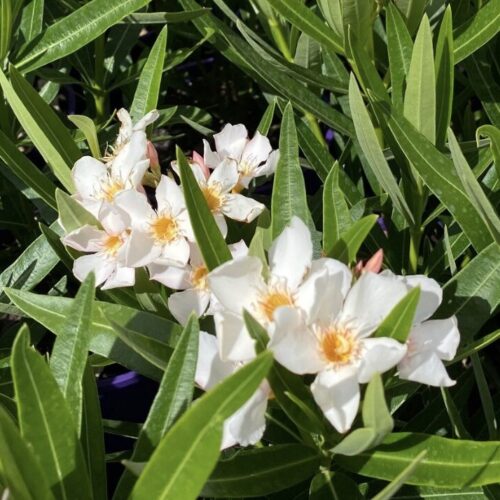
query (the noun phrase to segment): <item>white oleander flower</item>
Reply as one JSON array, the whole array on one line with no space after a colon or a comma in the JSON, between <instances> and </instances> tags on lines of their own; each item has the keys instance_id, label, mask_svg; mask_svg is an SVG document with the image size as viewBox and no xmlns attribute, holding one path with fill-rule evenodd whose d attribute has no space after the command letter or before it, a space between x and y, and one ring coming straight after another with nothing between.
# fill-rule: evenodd
<instances>
[{"instance_id":1,"label":"white oleander flower","mask_svg":"<svg viewBox=\"0 0 500 500\"><path fill-rule=\"evenodd\" d=\"M456 384L448 375L442 360L450 361L454 358L460 341L460 335L455 316L445 319L429 320L442 302L442 289L436 281L425 276L419 275L399 277L410 289L420 285L421 292L420 300L415 313L414 323L407 341L407 354L398 365L399 374L400 378L433 386L441 386L448 387Z\"/></svg>"},{"instance_id":2,"label":"white oleander flower","mask_svg":"<svg viewBox=\"0 0 500 500\"><path fill-rule=\"evenodd\" d=\"M308 311L314 307L325 281L330 274L338 276L338 281L346 293L351 283L351 273L345 265L332 259L320 259L312 261L313 248L309 229L298 217L294 217L291 222L273 243L269 251L269 275L266 280L263 276L263 264L257 257L247 256L225 263L212 271L208 277L209 284L220 305L214 316L217 334L220 344L221 357L225 360L240 361L250 359L255 356L254 341L246 330L242 315L245 308L272 334L272 326L275 312L278 307L289 305Z\"/></svg>"},{"instance_id":3,"label":"white oleander flower","mask_svg":"<svg viewBox=\"0 0 500 500\"><path fill-rule=\"evenodd\" d=\"M77 161L72 170L72 176L76 191L76 199L95 216L97 216L104 202L112 202L117 194L127 189L142 190L141 182L149 164L146 130L147 126L157 119L158 111L151 111L133 126L130 116L126 110L120 109L117 114L122 124L112 154L104 158L105 162L101 161L90 156L84 156Z\"/></svg>"},{"instance_id":4,"label":"white oleander flower","mask_svg":"<svg viewBox=\"0 0 500 500\"><path fill-rule=\"evenodd\" d=\"M238 183L239 176L235 160L225 159L217 165L215 169L210 173L208 169L204 169L196 160L190 163L192 170L209 207L223 236L227 236L227 225L225 220L225 216L231 219L248 223L252 221L261 214L265 207L263 204L253 199L234 192L232 192ZM178 167L174 161L172 166L178 174Z\"/></svg>"},{"instance_id":5,"label":"white oleander flower","mask_svg":"<svg viewBox=\"0 0 500 500\"><path fill-rule=\"evenodd\" d=\"M251 141L248 137L248 132L245 126L241 124L236 125L226 124L222 131L214 136L216 150L212 151L208 142L204 139L204 164L210 168L215 168L225 159L231 159L237 161L237 168L239 175L239 189L247 188L251 180L257 177L270 175L275 171L279 156L279 150L273 150L268 139L257 131Z\"/></svg>"},{"instance_id":6,"label":"white oleander flower","mask_svg":"<svg viewBox=\"0 0 500 500\"><path fill-rule=\"evenodd\" d=\"M267 407L267 402L271 392L267 381L263 381L257 390L243 406L224 422L221 450L239 444L243 446L253 445L261 439L265 429L265 414ZM199 343L199 351L195 377L196 384L206 391L238 370L243 364L234 363L221 360L217 347L217 341L215 337L200 330Z\"/></svg>"},{"instance_id":7,"label":"white oleander flower","mask_svg":"<svg viewBox=\"0 0 500 500\"><path fill-rule=\"evenodd\" d=\"M128 213L130 217L132 230L127 243L125 259L127 266L134 267L141 267L153 263L168 265L184 266L188 261L190 253L189 241L194 241L194 237L186 208L183 194L181 188L171 179L163 174L157 187L156 192L157 210L153 209L144 194L131 190L124 191L116 196L114 203Z\"/></svg>"},{"instance_id":8,"label":"white oleander flower","mask_svg":"<svg viewBox=\"0 0 500 500\"><path fill-rule=\"evenodd\" d=\"M307 313L290 307L282 307L275 312L275 328L269 346L278 362L293 372L299 374L317 374L311 388L315 400L327 418L338 431L343 433L350 429L359 408L360 396L359 385L369 382L375 373L382 373L394 367L406 354L406 346L390 338L369 338L391 310L407 294L407 287L396 277L364 272L347 293L343 293L339 275L329 276L317 297L315 306Z\"/></svg>"},{"instance_id":9,"label":"white oleander flower","mask_svg":"<svg viewBox=\"0 0 500 500\"><path fill-rule=\"evenodd\" d=\"M82 283L90 272L94 271L97 286L103 284L102 289L108 289L135 285L135 270L124 265L124 253L129 234L130 219L126 213L117 207L106 204L99 213L99 220L103 228L102 230L90 225L86 225L66 235L62 240L64 244L79 251L91 254L77 258L74 262L73 273Z\"/></svg>"},{"instance_id":10,"label":"white oleander flower","mask_svg":"<svg viewBox=\"0 0 500 500\"><path fill-rule=\"evenodd\" d=\"M173 289L182 291L171 294L168 299L168 307L173 316L180 324L185 325L191 313L194 312L199 317L205 314L212 314L217 308L217 302L210 290L208 283L208 271L197 245L191 242L190 264L182 268L171 266L164 266L157 264L152 264L148 266L151 278ZM247 255L248 248L243 240L228 247L234 259Z\"/></svg>"}]
</instances>

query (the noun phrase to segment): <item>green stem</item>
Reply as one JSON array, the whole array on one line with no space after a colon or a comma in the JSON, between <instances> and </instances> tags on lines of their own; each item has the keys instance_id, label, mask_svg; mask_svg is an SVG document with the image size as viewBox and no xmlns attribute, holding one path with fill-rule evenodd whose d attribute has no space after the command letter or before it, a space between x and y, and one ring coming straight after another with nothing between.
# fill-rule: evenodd
<instances>
[{"instance_id":1,"label":"green stem","mask_svg":"<svg viewBox=\"0 0 500 500\"><path fill-rule=\"evenodd\" d=\"M94 77L93 94L96 111L96 116L99 122L105 118L106 91L104 89L104 70L105 48L105 33L95 40L95 56Z\"/></svg>"}]
</instances>

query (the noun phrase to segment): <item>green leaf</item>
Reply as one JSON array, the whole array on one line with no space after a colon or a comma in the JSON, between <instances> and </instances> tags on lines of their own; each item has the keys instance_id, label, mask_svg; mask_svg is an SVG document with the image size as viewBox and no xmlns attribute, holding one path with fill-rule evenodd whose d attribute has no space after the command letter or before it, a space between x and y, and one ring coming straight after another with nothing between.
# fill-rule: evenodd
<instances>
[{"instance_id":1,"label":"green leaf","mask_svg":"<svg viewBox=\"0 0 500 500\"><path fill-rule=\"evenodd\" d=\"M348 230L352 222L348 207L343 193L339 185L339 172L340 168L338 162L336 162L325 180L323 191L323 251L333 247L340 238L343 233Z\"/></svg>"},{"instance_id":2,"label":"green leaf","mask_svg":"<svg viewBox=\"0 0 500 500\"><path fill-rule=\"evenodd\" d=\"M443 17L440 28L436 47L435 64L436 86L436 144L439 149L443 149L445 143L447 131L450 123L453 106L454 80L453 38L452 27L452 15L451 7L448 6Z\"/></svg>"},{"instance_id":3,"label":"green leaf","mask_svg":"<svg viewBox=\"0 0 500 500\"><path fill-rule=\"evenodd\" d=\"M457 315L459 327L463 341L471 340L473 336L490 317L500 303L500 259L498 259L500 248L499 244L493 243L476 256L470 263L447 282L443 289L443 301L436 314L440 318L447 318L453 315Z\"/></svg>"},{"instance_id":4,"label":"green leaf","mask_svg":"<svg viewBox=\"0 0 500 500\"><path fill-rule=\"evenodd\" d=\"M130 111L131 118L136 121L150 111L154 110L157 106L160 90L160 86L165 58L167 37L167 27L165 26L161 31L156 40L152 48L141 73Z\"/></svg>"},{"instance_id":5,"label":"green leaf","mask_svg":"<svg viewBox=\"0 0 500 500\"><path fill-rule=\"evenodd\" d=\"M41 467L54 496L60 499L72 498L86 500L91 497L90 486L83 455L71 414L66 402L44 359L33 349L28 346L29 334L28 329L24 328L19 332L14 344L11 359L11 367L18 407L19 420L22 436L29 444Z\"/></svg>"},{"instance_id":6,"label":"green leaf","mask_svg":"<svg viewBox=\"0 0 500 500\"><path fill-rule=\"evenodd\" d=\"M54 344L50 360L50 367L53 375L67 402L72 415L75 428L80 434L80 428L82 413L83 397L82 380L87 359L90 340L90 329L95 286L95 278L92 272L81 285L66 319L66 326L57 337Z\"/></svg>"},{"instance_id":7,"label":"green leaf","mask_svg":"<svg viewBox=\"0 0 500 500\"><path fill-rule=\"evenodd\" d=\"M331 29L310 9L298 0L272 0L272 7L280 14L298 28L300 32L304 32L311 37L327 48L337 53L343 54L343 45L341 37L337 33Z\"/></svg>"},{"instance_id":8,"label":"green leaf","mask_svg":"<svg viewBox=\"0 0 500 500\"><path fill-rule=\"evenodd\" d=\"M342 18L344 34L349 28L358 39L363 39L368 54L373 58L373 30L372 26L376 16L377 4L375 0L342 0Z\"/></svg>"},{"instance_id":9,"label":"green leaf","mask_svg":"<svg viewBox=\"0 0 500 500\"><path fill-rule=\"evenodd\" d=\"M0 69L0 85L3 89L4 95L22 126L35 146L52 169L55 175L70 193L74 188L70 173L70 169L73 164L80 156L80 152L68 131L51 108L45 102L31 85L11 66L10 70L11 82L8 81L4 73Z\"/></svg>"},{"instance_id":10,"label":"green leaf","mask_svg":"<svg viewBox=\"0 0 500 500\"><path fill-rule=\"evenodd\" d=\"M40 34L43 28L43 20L44 0L32 0L23 8L20 24L20 31L22 34L23 39L25 43L29 42L35 38L36 36Z\"/></svg>"},{"instance_id":11,"label":"green leaf","mask_svg":"<svg viewBox=\"0 0 500 500\"><path fill-rule=\"evenodd\" d=\"M500 220L489 200L475 176L463 154L453 132L450 127L448 130L448 145L450 149L452 158L456 171L469 198L473 203L479 216L482 218L490 233L496 242L500 244Z\"/></svg>"},{"instance_id":12,"label":"green leaf","mask_svg":"<svg viewBox=\"0 0 500 500\"><path fill-rule=\"evenodd\" d=\"M177 147L177 160L179 165L181 181L186 203L194 233L202 255L208 269L211 270L231 259L231 254L210 210L204 196L182 151Z\"/></svg>"},{"instance_id":13,"label":"green leaf","mask_svg":"<svg viewBox=\"0 0 500 500\"><path fill-rule=\"evenodd\" d=\"M412 0L393 0L396 6L404 17L409 31L412 36L419 26L429 0L421 0L416 2Z\"/></svg>"},{"instance_id":14,"label":"green leaf","mask_svg":"<svg viewBox=\"0 0 500 500\"><path fill-rule=\"evenodd\" d=\"M237 410L255 392L272 365L272 354L267 352L261 354L253 361L243 367L203 396L180 418L162 440L141 474L130 496L130 500L147 498L192 500L196 499L214 467L218 458L221 443L223 422Z\"/></svg>"},{"instance_id":15,"label":"green leaf","mask_svg":"<svg viewBox=\"0 0 500 500\"><path fill-rule=\"evenodd\" d=\"M88 471L91 483L94 500L107 500L106 472L105 453L103 426L100 403L95 376L91 366L87 363L83 378L83 404L81 440Z\"/></svg>"},{"instance_id":16,"label":"green leaf","mask_svg":"<svg viewBox=\"0 0 500 500\"><path fill-rule=\"evenodd\" d=\"M378 494L373 497L373 500L388 500L394 497L395 494L403 485L408 483L408 480L425 457L427 455L427 451L423 450L416 456L409 465L385 487Z\"/></svg>"},{"instance_id":17,"label":"green leaf","mask_svg":"<svg viewBox=\"0 0 500 500\"><path fill-rule=\"evenodd\" d=\"M209 12L210 12L210 9L204 8L194 10L177 12L138 12L127 17L121 23L142 24L164 24L188 22Z\"/></svg>"},{"instance_id":18,"label":"green leaf","mask_svg":"<svg viewBox=\"0 0 500 500\"><path fill-rule=\"evenodd\" d=\"M404 115L413 126L427 138L430 142L435 143L436 111L436 89L434 63L432 35L428 17L424 15L415 40L409 71L407 77L407 83L404 104Z\"/></svg>"},{"instance_id":19,"label":"green leaf","mask_svg":"<svg viewBox=\"0 0 500 500\"><path fill-rule=\"evenodd\" d=\"M328 470L322 469L322 471L315 476L311 482L309 492L309 500L339 500L343 499L356 500L360 500L363 498L360 493L356 482L348 476L337 471L333 472Z\"/></svg>"},{"instance_id":20,"label":"green leaf","mask_svg":"<svg viewBox=\"0 0 500 500\"><path fill-rule=\"evenodd\" d=\"M386 9L387 14L386 23L388 53L392 88L392 104L399 110L403 110L403 90L406 77L408 75L413 47L413 42L406 26L405 22L400 13L393 3L388 3Z\"/></svg>"},{"instance_id":21,"label":"green leaf","mask_svg":"<svg viewBox=\"0 0 500 500\"><path fill-rule=\"evenodd\" d=\"M356 131L357 139L364 154L379 183L389 195L397 211L404 216L409 225L414 225L414 219L412 214L385 158L369 114L365 106L354 76L351 74L349 89L349 103L352 117Z\"/></svg>"},{"instance_id":22,"label":"green leaf","mask_svg":"<svg viewBox=\"0 0 500 500\"><path fill-rule=\"evenodd\" d=\"M500 128L490 125L483 125L476 130L476 141L478 141L481 136L485 136L489 137L490 141L490 146L498 178L500 178Z\"/></svg>"},{"instance_id":23,"label":"green leaf","mask_svg":"<svg viewBox=\"0 0 500 500\"><path fill-rule=\"evenodd\" d=\"M470 19L465 23L454 30L454 54L455 64L463 60L481 47L494 37L500 31L500 0L490 0Z\"/></svg>"},{"instance_id":24,"label":"green leaf","mask_svg":"<svg viewBox=\"0 0 500 500\"><path fill-rule=\"evenodd\" d=\"M304 180L298 157L298 142L292 105L288 103L284 111L281 126L279 146L280 156L276 170L274 179L271 205L272 219L272 231L273 239L277 237L290 222L293 216L297 216L307 223L310 219Z\"/></svg>"},{"instance_id":25,"label":"green leaf","mask_svg":"<svg viewBox=\"0 0 500 500\"><path fill-rule=\"evenodd\" d=\"M421 460L419 465L407 480L407 484L422 486L433 486L453 488L461 488L473 486L479 486L497 483L500 472L500 442L489 441L485 442L449 439L441 437L415 433L393 433L388 436L376 450L363 452L357 456L348 457L344 456L336 456L335 461L340 465L348 470L364 476L392 481L408 467L422 451L427 450L427 455Z\"/></svg>"},{"instance_id":26,"label":"green leaf","mask_svg":"<svg viewBox=\"0 0 500 500\"><path fill-rule=\"evenodd\" d=\"M40 171L40 169L34 164L23 154L19 150L13 142L0 130L0 158L13 173L27 186L33 189L48 206L56 209L56 204L54 195L56 187L48 177Z\"/></svg>"},{"instance_id":27,"label":"green leaf","mask_svg":"<svg viewBox=\"0 0 500 500\"><path fill-rule=\"evenodd\" d=\"M385 318L379 326L374 334L375 337L389 337L399 341L405 343L412 327L415 314L420 298L421 292L419 287L415 287L402 298Z\"/></svg>"},{"instance_id":28,"label":"green leaf","mask_svg":"<svg viewBox=\"0 0 500 500\"><path fill-rule=\"evenodd\" d=\"M276 100L274 98L268 105L265 112L261 119L257 128L258 132L263 135L267 135L271 126L275 111L276 104Z\"/></svg>"},{"instance_id":29,"label":"green leaf","mask_svg":"<svg viewBox=\"0 0 500 500\"><path fill-rule=\"evenodd\" d=\"M387 125L404 154L426 184L447 208L460 225L475 248L479 251L487 246L493 240L487 228L476 215L477 211L461 185L456 175L452 161L442 154L403 117L394 110L390 114L387 108L377 103L373 103L385 116Z\"/></svg>"},{"instance_id":30,"label":"green leaf","mask_svg":"<svg viewBox=\"0 0 500 500\"><path fill-rule=\"evenodd\" d=\"M80 228L85 225L91 225L100 227L100 224L94 216L72 197L65 192L59 189L57 189L55 194L59 216L59 221L66 234Z\"/></svg>"},{"instance_id":31,"label":"green leaf","mask_svg":"<svg viewBox=\"0 0 500 500\"><path fill-rule=\"evenodd\" d=\"M0 0L0 61L4 60L9 50L11 38L13 22L12 15L12 4L11 0Z\"/></svg>"},{"instance_id":32,"label":"green leaf","mask_svg":"<svg viewBox=\"0 0 500 500\"><path fill-rule=\"evenodd\" d=\"M95 123L89 117L82 115L69 115L68 119L74 124L82 131L85 137L89 147L91 153L93 157L97 159L101 158L101 153Z\"/></svg>"},{"instance_id":33,"label":"green leaf","mask_svg":"<svg viewBox=\"0 0 500 500\"><path fill-rule=\"evenodd\" d=\"M36 460L33 452L21 436L16 426L6 411L0 405L0 477L3 484L9 491L11 498L18 500L30 500L35 498L42 500L50 500L54 498L50 490L44 474Z\"/></svg>"},{"instance_id":34,"label":"green leaf","mask_svg":"<svg viewBox=\"0 0 500 500\"><path fill-rule=\"evenodd\" d=\"M338 455L353 456L359 455L364 451L373 447L377 440L377 433L374 428L363 427L354 430L337 445L333 448L332 452Z\"/></svg>"},{"instance_id":35,"label":"green leaf","mask_svg":"<svg viewBox=\"0 0 500 500\"><path fill-rule=\"evenodd\" d=\"M161 381L160 386L145 422L141 430L130 460L136 462L147 461L164 436L179 416L186 410L192 399L198 351L199 326L196 316L192 315L188 321L172 355ZM121 478L113 497L116 500L126 498L134 484L136 479L132 473L126 470Z\"/></svg>"},{"instance_id":36,"label":"green leaf","mask_svg":"<svg viewBox=\"0 0 500 500\"><path fill-rule=\"evenodd\" d=\"M91 331L90 351L115 361L128 368L154 379L161 379L161 371L150 363L145 361L142 357L121 341L107 319L112 318L120 325L129 330L153 339L160 343L173 348L181 330L180 326L155 315L124 306L105 302L96 301L94 304ZM57 335L64 331L66 320L74 299L29 293L11 289L5 291L13 303L29 316Z\"/></svg>"},{"instance_id":37,"label":"green leaf","mask_svg":"<svg viewBox=\"0 0 500 500\"><path fill-rule=\"evenodd\" d=\"M220 461L202 490L202 496L215 498L242 497L260 497L286 489L307 479L316 473L320 464L320 455L314 449L298 444L280 444L272 446L241 451L232 458Z\"/></svg>"},{"instance_id":38,"label":"green leaf","mask_svg":"<svg viewBox=\"0 0 500 500\"><path fill-rule=\"evenodd\" d=\"M376 223L378 216L376 215L368 215L357 221L348 229L334 245L331 249L327 251L327 256L341 261L347 264L354 262L361 246Z\"/></svg>"},{"instance_id":39,"label":"green leaf","mask_svg":"<svg viewBox=\"0 0 500 500\"><path fill-rule=\"evenodd\" d=\"M16 62L16 66L26 72L32 71L77 51L79 49L98 37L121 19L149 3L149 0L92 0L49 26L29 49L29 53L21 55L21 60Z\"/></svg>"}]
</instances>

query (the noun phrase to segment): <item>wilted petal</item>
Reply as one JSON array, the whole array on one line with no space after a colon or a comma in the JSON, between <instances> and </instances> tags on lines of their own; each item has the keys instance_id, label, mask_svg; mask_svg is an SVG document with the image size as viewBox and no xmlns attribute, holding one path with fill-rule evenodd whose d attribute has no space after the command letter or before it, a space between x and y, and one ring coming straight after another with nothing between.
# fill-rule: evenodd
<instances>
[{"instance_id":1,"label":"wilted petal","mask_svg":"<svg viewBox=\"0 0 500 500\"><path fill-rule=\"evenodd\" d=\"M234 313L241 315L243 308L250 308L252 303L256 301L258 294L258 290L263 288L264 284L261 274L262 270L262 263L258 258L249 256L227 262L209 273L208 280L210 288L223 307Z\"/></svg>"},{"instance_id":2,"label":"wilted petal","mask_svg":"<svg viewBox=\"0 0 500 500\"><path fill-rule=\"evenodd\" d=\"M101 244L106 235L104 231L100 230L93 226L87 225L73 231L64 237L62 239L63 244L82 252L96 252L100 250L102 246Z\"/></svg>"},{"instance_id":3,"label":"wilted petal","mask_svg":"<svg viewBox=\"0 0 500 500\"><path fill-rule=\"evenodd\" d=\"M347 432L350 428L356 416L359 407L360 395L356 369L349 366L341 368L328 370L320 372L311 386L311 391L316 402L323 412L325 416L338 432L343 433Z\"/></svg>"},{"instance_id":4,"label":"wilted petal","mask_svg":"<svg viewBox=\"0 0 500 500\"><path fill-rule=\"evenodd\" d=\"M280 307L274 314L275 324L272 337L269 344L269 348L274 354L275 359L281 364L291 371L298 374L317 373L323 369L325 364L319 353L317 338L308 328L297 309L293 307Z\"/></svg>"},{"instance_id":5,"label":"wilted petal","mask_svg":"<svg viewBox=\"0 0 500 500\"><path fill-rule=\"evenodd\" d=\"M394 367L399 363L406 353L406 346L390 338L381 337L379 338L369 338L361 340L362 348L362 356L358 378L359 383L366 383L370 381L373 376L377 373L381 374Z\"/></svg>"},{"instance_id":6,"label":"wilted petal","mask_svg":"<svg viewBox=\"0 0 500 500\"><path fill-rule=\"evenodd\" d=\"M215 313L214 318L218 341L219 341L219 350L221 359L225 361L234 361L232 362L247 361L252 359L256 356L255 347L255 342L246 329L245 325L242 318L226 311Z\"/></svg>"},{"instance_id":7,"label":"wilted petal","mask_svg":"<svg viewBox=\"0 0 500 500\"><path fill-rule=\"evenodd\" d=\"M447 387L452 386L456 383L449 377L443 364L436 353L432 351L426 351L407 356L398 364L399 378L438 387Z\"/></svg>"},{"instance_id":8,"label":"wilted petal","mask_svg":"<svg viewBox=\"0 0 500 500\"><path fill-rule=\"evenodd\" d=\"M115 262L109 259L103 253L96 253L94 254L81 256L74 261L73 268L73 273L79 281L83 282L90 272L94 272L96 285L97 286L103 283L110 275L114 270L116 265Z\"/></svg>"},{"instance_id":9,"label":"wilted petal","mask_svg":"<svg viewBox=\"0 0 500 500\"><path fill-rule=\"evenodd\" d=\"M195 381L198 386L205 390L209 390L216 384L228 377L235 371L235 364L231 362L225 362L220 359L218 349L217 341L216 337L200 330L199 337L199 343L198 356L195 377Z\"/></svg>"},{"instance_id":10,"label":"wilted petal","mask_svg":"<svg viewBox=\"0 0 500 500\"><path fill-rule=\"evenodd\" d=\"M210 293L192 288L179 292L173 293L168 299L168 307L173 316L181 325L185 325L191 313L194 312L198 318L203 315L207 309L210 298Z\"/></svg>"},{"instance_id":11,"label":"wilted petal","mask_svg":"<svg viewBox=\"0 0 500 500\"><path fill-rule=\"evenodd\" d=\"M214 139L217 152L221 158L228 157L238 160L240 159L243 151L247 143L248 132L245 126L241 124L233 125L227 123L220 133L214 135Z\"/></svg>"},{"instance_id":12,"label":"wilted petal","mask_svg":"<svg viewBox=\"0 0 500 500\"><path fill-rule=\"evenodd\" d=\"M262 438L265 430L265 415L267 407L267 393L260 386L255 393L250 398L241 408L224 422L223 435L221 450L237 444L243 446L247 446L255 444Z\"/></svg>"},{"instance_id":13,"label":"wilted petal","mask_svg":"<svg viewBox=\"0 0 500 500\"><path fill-rule=\"evenodd\" d=\"M226 194L222 210L222 212L228 217L234 220L240 221L248 223L252 221L261 214L265 207L263 204L251 198L238 194Z\"/></svg>"}]
</instances>

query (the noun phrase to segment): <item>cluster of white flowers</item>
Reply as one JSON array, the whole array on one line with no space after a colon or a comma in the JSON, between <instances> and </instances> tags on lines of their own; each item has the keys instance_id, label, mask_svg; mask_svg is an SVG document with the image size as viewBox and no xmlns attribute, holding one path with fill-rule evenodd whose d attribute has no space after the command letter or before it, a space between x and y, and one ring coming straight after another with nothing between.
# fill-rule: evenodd
<instances>
[{"instance_id":1,"label":"cluster of white flowers","mask_svg":"<svg viewBox=\"0 0 500 500\"><path fill-rule=\"evenodd\" d=\"M375 373L383 373L394 368L401 379L437 386L454 385L442 361L454 358L460 338L455 318L429 320L442 301L442 290L435 281L422 275L398 276L388 271L379 272L383 255L379 251L366 267L356 267L354 275L345 264L330 258L314 259L310 230L295 216L268 251L268 263L249 255L244 241L231 245L232 259L209 273L196 246L181 187L171 178L163 175L157 186L154 207L141 185L152 155L144 129L157 118L157 112L151 112L133 126L128 113L121 109L119 116L122 126L112 154L104 163L88 156L79 160L72 171L78 199L99 221L100 227L84 226L63 237L64 244L89 254L75 259L74 273L82 281L91 270L95 273L97 284L105 288L134 285L135 268L146 267L151 278L177 291L169 296L168 306L174 317L183 325L193 310L199 316L210 314L214 316L215 335L200 331L198 364L195 378L198 386L206 391L256 356L255 341L246 329L243 314L247 311L266 328L270 339L268 347L279 363L295 374L316 374L311 387L312 395L328 420L342 434L350 429L359 409L361 384L368 383ZM279 154L271 149L268 139L257 133L251 141L243 125L228 125L215 137L215 152L205 140L203 157L194 152L191 164L196 178L222 233L227 234L226 217L249 223L262 212L264 205L239 193L255 177L273 173ZM265 414L271 389L265 380L247 403L225 422L222 447L253 444L260 440L265 428ZM392 309L415 287L422 289L412 328L405 345L391 338L372 336Z\"/></svg>"}]
</instances>

